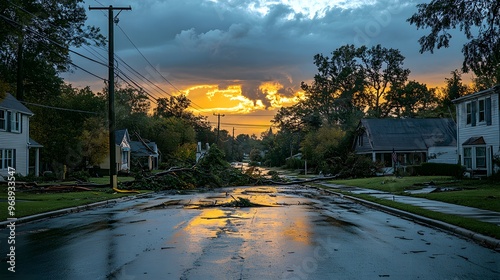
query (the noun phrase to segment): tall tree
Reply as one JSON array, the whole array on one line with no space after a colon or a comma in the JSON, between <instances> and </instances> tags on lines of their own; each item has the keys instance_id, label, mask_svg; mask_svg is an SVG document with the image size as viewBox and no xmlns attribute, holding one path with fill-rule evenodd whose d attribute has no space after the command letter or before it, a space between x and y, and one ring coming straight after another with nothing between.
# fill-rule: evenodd
<instances>
[{"instance_id":1,"label":"tall tree","mask_svg":"<svg viewBox=\"0 0 500 280\"><path fill-rule=\"evenodd\" d=\"M464 59L462 69L465 73L471 70L479 77L483 77L492 81L493 84L500 82L500 2L495 0L432 0L429 4L417 4L418 11L408 19L409 23L416 25L417 28L430 28L430 33L421 37L419 41L421 47L420 52L428 51L433 52L435 48L439 49L443 47L448 47L452 36L450 31L458 28L466 37L469 41L464 44L462 51L464 55Z\"/></svg>"},{"instance_id":2,"label":"tall tree","mask_svg":"<svg viewBox=\"0 0 500 280\"><path fill-rule=\"evenodd\" d=\"M80 168L84 162L84 155L81 150L85 148L82 142L82 132L85 130L91 130L90 122L85 125L90 118L94 119L93 122L98 122L105 123L105 101L101 98L93 93L88 87L81 89L73 88L71 85L63 84L61 88L62 92L59 98L52 99L51 107L43 107L27 105L35 114L30 120L31 125L30 130L30 135L45 147L41 150L41 160L47 163L46 168L56 170L60 169L62 165L66 165L70 168ZM98 130L99 126L94 127Z\"/></svg>"},{"instance_id":3,"label":"tall tree","mask_svg":"<svg viewBox=\"0 0 500 280\"><path fill-rule=\"evenodd\" d=\"M447 107L452 106L452 101L469 93L469 88L467 85L463 84L461 75L460 70L456 69L451 72L451 78L445 78L446 85L443 91L444 95L443 105Z\"/></svg>"},{"instance_id":4,"label":"tall tree","mask_svg":"<svg viewBox=\"0 0 500 280\"><path fill-rule=\"evenodd\" d=\"M56 83L60 86L61 82L57 77L57 73L68 70L71 61L69 47L74 46L80 46L84 44L96 43L100 45L104 44L104 37L99 33L99 29L91 26L85 26L86 16L82 0L68 0L64 1L52 0L7 0L0 3L0 54L0 77L14 89L19 100L24 100L25 85L30 84L37 85L37 93L31 87L26 87L27 95L35 95L34 100L39 89L45 86L47 91Z\"/></svg>"},{"instance_id":5,"label":"tall tree","mask_svg":"<svg viewBox=\"0 0 500 280\"><path fill-rule=\"evenodd\" d=\"M204 141L208 142L210 137L210 132L211 128L208 121L207 117L200 115L196 115L188 109L191 105L191 101L184 95L180 95L178 96L172 96L169 98L159 98L157 101L157 106L154 110L154 116L158 117L167 118L174 117L181 118L185 120L193 126L196 132L198 141Z\"/></svg>"},{"instance_id":6,"label":"tall tree","mask_svg":"<svg viewBox=\"0 0 500 280\"><path fill-rule=\"evenodd\" d=\"M314 62L318 69L318 73L315 75L313 83L309 85L303 82L301 86L306 94L306 100L302 101L304 104L303 108L310 111L305 114L310 117L309 122L317 126L323 124L331 125L336 124L343 124L346 118L355 108L357 97L356 93L360 91L362 85L361 81L362 73L362 69L357 60L365 49L357 48L353 45L345 45L333 51L331 57L324 56L320 54L315 55Z\"/></svg>"},{"instance_id":7,"label":"tall tree","mask_svg":"<svg viewBox=\"0 0 500 280\"><path fill-rule=\"evenodd\" d=\"M425 84L414 81L407 82L407 84L400 88L392 91L387 97L387 103L392 110L390 111L397 117L414 118L427 110L432 109L437 105L437 98L434 89L429 89Z\"/></svg>"},{"instance_id":8,"label":"tall tree","mask_svg":"<svg viewBox=\"0 0 500 280\"><path fill-rule=\"evenodd\" d=\"M385 98L390 91L394 92L402 88L407 80L410 70L402 67L404 59L399 50L393 49L388 49L377 45L369 49L362 47L360 52L363 70L364 80L363 97L366 102L364 105L368 110L368 114L374 117L379 118L388 116L391 109L390 104L385 102Z\"/></svg>"}]
</instances>

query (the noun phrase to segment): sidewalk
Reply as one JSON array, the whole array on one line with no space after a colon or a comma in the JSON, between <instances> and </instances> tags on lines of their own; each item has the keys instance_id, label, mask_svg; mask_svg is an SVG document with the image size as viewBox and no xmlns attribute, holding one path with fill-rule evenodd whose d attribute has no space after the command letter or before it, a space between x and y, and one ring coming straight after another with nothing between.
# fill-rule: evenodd
<instances>
[{"instance_id":1,"label":"sidewalk","mask_svg":"<svg viewBox=\"0 0 500 280\"><path fill-rule=\"evenodd\" d=\"M429 210L442 213L457 215L482 221L495 224L500 227L500 212L493 211L458 205L422 198L408 196L394 195L390 193L369 189L326 183L320 183L324 186L349 192L353 194L367 194L379 198L396 201L397 202L404 203L420 207Z\"/></svg>"},{"instance_id":2,"label":"sidewalk","mask_svg":"<svg viewBox=\"0 0 500 280\"><path fill-rule=\"evenodd\" d=\"M500 227L500 212L485 210L447 203L423 198L395 195L386 192L349 186L326 183L319 183L322 185L329 188L340 190L354 194L365 194L384 199L391 200L416 206L433 211L448 214L457 215L482 221L495 224ZM446 230L465 237L469 238L487 246L495 250L500 251L500 239L496 239L492 237L483 235L469 230L440 221L428 218L404 211L382 205L354 197L346 196L347 198L377 209L397 215L406 217L414 220L423 223Z\"/></svg>"}]
</instances>

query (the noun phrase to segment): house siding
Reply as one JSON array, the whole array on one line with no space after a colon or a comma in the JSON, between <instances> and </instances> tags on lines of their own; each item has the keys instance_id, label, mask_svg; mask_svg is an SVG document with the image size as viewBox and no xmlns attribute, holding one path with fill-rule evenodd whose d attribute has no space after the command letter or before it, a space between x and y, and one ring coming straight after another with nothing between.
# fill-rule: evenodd
<instances>
[{"instance_id":1,"label":"house siding","mask_svg":"<svg viewBox=\"0 0 500 280\"><path fill-rule=\"evenodd\" d=\"M116 133L121 135L121 137L117 137L115 145L115 153L117 168L117 172L124 171L130 171L130 139L127 131L121 131L119 134L118 131ZM103 170L110 170L110 157L108 153L105 159L99 164L99 168ZM126 152L126 163L122 156L122 152Z\"/></svg>"},{"instance_id":2,"label":"house siding","mask_svg":"<svg viewBox=\"0 0 500 280\"><path fill-rule=\"evenodd\" d=\"M21 132L19 133L16 132L0 131L0 149L14 149L16 154L15 153L16 167L16 172L24 176L28 175L29 171L28 164L29 166L29 154L28 150L29 134L29 116L25 114L21 114ZM8 176L8 169L6 168L0 170L0 176Z\"/></svg>"},{"instance_id":3,"label":"house siding","mask_svg":"<svg viewBox=\"0 0 500 280\"><path fill-rule=\"evenodd\" d=\"M364 131L363 133L356 138L356 145L355 149L358 154L371 154L373 150L373 149L369 140L369 136L367 131Z\"/></svg>"},{"instance_id":4,"label":"house siding","mask_svg":"<svg viewBox=\"0 0 500 280\"><path fill-rule=\"evenodd\" d=\"M493 90L489 90L466 96L455 102L457 107L457 148L461 164L465 166L463 151L463 143L472 137L483 137L485 144L484 146L487 148L487 167L483 168L489 173L486 175L491 175L493 170L491 159L491 156L500 152L500 106L499 93ZM477 113L473 109L472 124L467 124L467 103L477 104L479 100L484 98L491 98L491 125L488 125L488 121L479 122L474 125L474 119L477 120ZM474 165L472 169L478 169Z\"/></svg>"}]
</instances>

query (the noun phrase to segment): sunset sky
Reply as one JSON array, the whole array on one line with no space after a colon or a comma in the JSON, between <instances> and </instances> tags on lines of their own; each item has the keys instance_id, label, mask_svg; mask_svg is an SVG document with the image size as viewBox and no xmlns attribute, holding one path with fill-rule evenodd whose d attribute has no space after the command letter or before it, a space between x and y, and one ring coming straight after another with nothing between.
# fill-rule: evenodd
<instances>
[{"instance_id":1,"label":"sunset sky","mask_svg":"<svg viewBox=\"0 0 500 280\"><path fill-rule=\"evenodd\" d=\"M399 1L395 0L305 1L292 0L272 1L246 0L158 0L154 1L122 0L118 1L102 0L85 1L89 25L99 26L107 37L108 27L107 11L88 10L88 6L100 6L131 7L132 11L122 11L118 16L119 22L115 29L115 53L119 57L118 68L134 80L155 97L162 98L183 93L192 101L192 109L197 113L208 116L214 127L217 120L213 113L226 115L221 118L221 128L232 132L235 128L235 134L254 133L258 135L272 125L269 121L281 106L289 106L301 99L300 85L301 81L310 82L317 71L313 63L313 55L320 53L329 56L332 51L345 44L373 46L380 43L383 47L399 49L406 58L404 67L411 69L410 79L424 83L432 87L441 85L454 69L460 68L463 59L461 49L465 39L459 32L454 33L450 48L438 50L433 54L428 53L420 54L418 39L428 31L417 29L406 21L416 10L416 4L430 1ZM64 80L76 87L90 86L97 91L103 90L103 81L76 68L72 73L63 74ZM107 79L107 68L76 55L73 62L94 74ZM74 49L84 55L107 64L106 49L86 47Z\"/></svg>"}]
</instances>

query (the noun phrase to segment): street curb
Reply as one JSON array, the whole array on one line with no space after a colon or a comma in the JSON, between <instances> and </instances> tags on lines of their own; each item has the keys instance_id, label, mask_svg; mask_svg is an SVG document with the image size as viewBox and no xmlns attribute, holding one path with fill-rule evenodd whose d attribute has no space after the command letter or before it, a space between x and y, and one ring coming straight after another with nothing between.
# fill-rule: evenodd
<instances>
[{"instance_id":1,"label":"street curb","mask_svg":"<svg viewBox=\"0 0 500 280\"><path fill-rule=\"evenodd\" d=\"M92 203L73 207L46 212L29 216L22 217L18 218L9 218L5 221L0 221L0 227L7 227L11 222L15 222L16 225L22 223L54 217L72 213L80 212L94 208L100 207L108 205L113 204L113 205L119 202L124 201L140 198L144 196L150 195L150 193L141 194L106 200Z\"/></svg>"},{"instance_id":2,"label":"street curb","mask_svg":"<svg viewBox=\"0 0 500 280\"><path fill-rule=\"evenodd\" d=\"M416 222L435 227L460 235L473 240L487 247L491 248L495 250L500 250L500 240L495 238L480 234L467 229L463 228L450 224L437 220L432 219L408 212L362 199L339 193L330 190L320 189L331 194L337 195L337 196L351 200L368 207L378 209L387 213L406 218L413 220Z\"/></svg>"}]
</instances>

